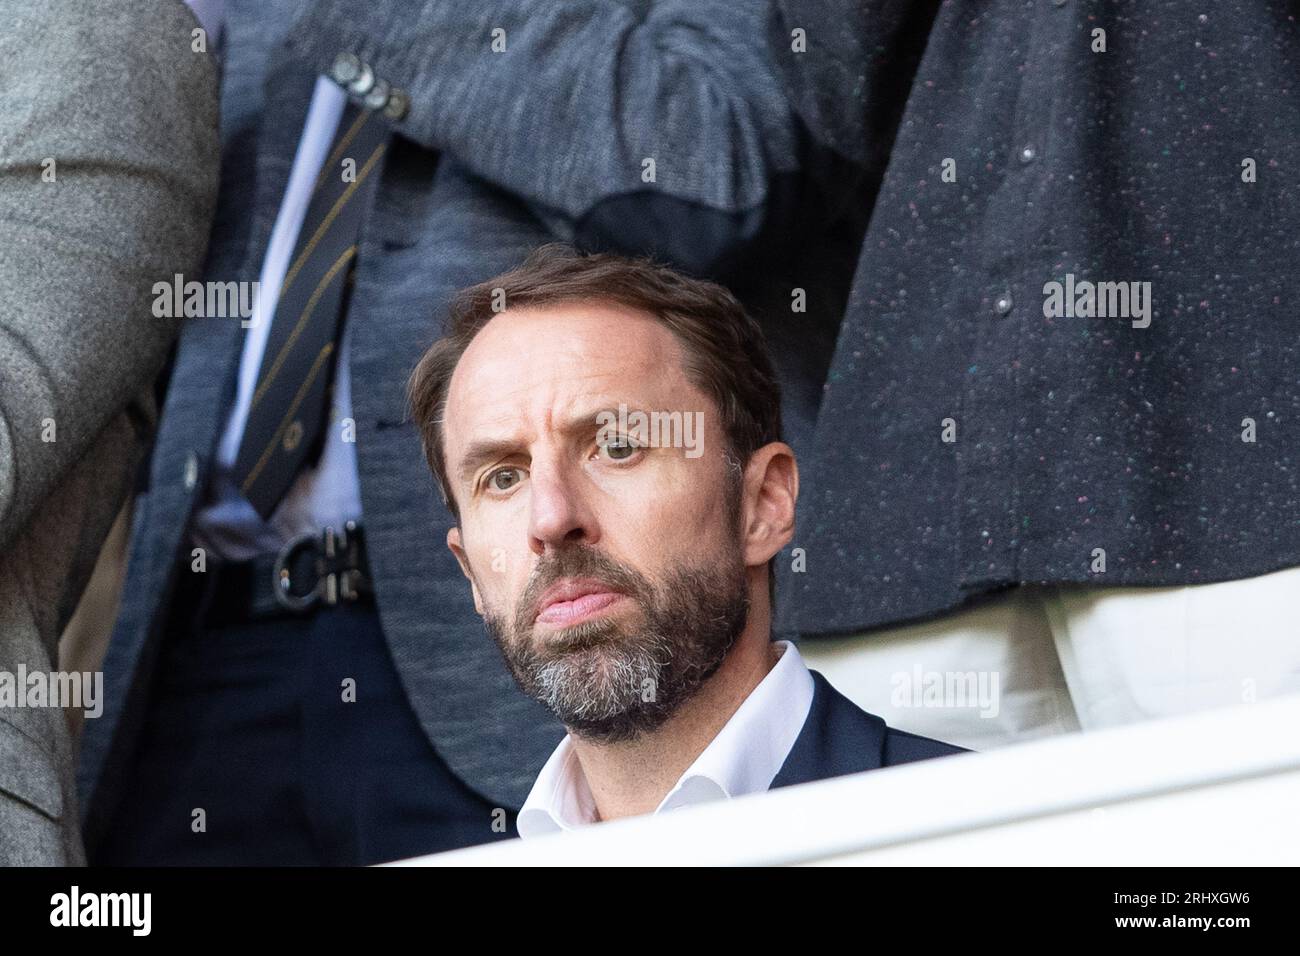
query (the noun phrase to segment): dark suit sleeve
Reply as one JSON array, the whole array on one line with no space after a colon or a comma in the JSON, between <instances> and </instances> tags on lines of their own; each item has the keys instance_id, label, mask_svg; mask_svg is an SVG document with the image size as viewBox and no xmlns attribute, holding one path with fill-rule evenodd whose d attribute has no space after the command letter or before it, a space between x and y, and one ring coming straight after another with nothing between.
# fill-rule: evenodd
<instances>
[{"instance_id":1,"label":"dark suit sleeve","mask_svg":"<svg viewBox=\"0 0 1300 956\"><path fill-rule=\"evenodd\" d=\"M770 46L774 64L792 109L815 144L859 166L879 166L887 160L896 127L942 0L772 0L772 14L768 21Z\"/></svg>"},{"instance_id":2,"label":"dark suit sleeve","mask_svg":"<svg viewBox=\"0 0 1300 956\"><path fill-rule=\"evenodd\" d=\"M688 267L702 267L758 230L773 180L798 168L796 124L774 70L767 44L767 0L676 0L630 3L607 0L436 0L420 6L380 0L363 4L319 3L307 8L293 31L293 42L314 67L326 73L339 52L351 52L373 67L375 74L408 93L412 106L397 132L428 148L450 152L474 174L596 233L650 240L653 226L671 220L673 230L653 229L660 242L689 239L682 247L664 250Z\"/></svg>"},{"instance_id":3,"label":"dark suit sleeve","mask_svg":"<svg viewBox=\"0 0 1300 956\"><path fill-rule=\"evenodd\" d=\"M865 79L872 59L871 38L882 31L885 8L898 5L876 0L832 0L810 4L805 0L773 0L769 39L774 62L793 108L815 141L852 160L864 160L866 151L865 113L862 108Z\"/></svg>"}]
</instances>

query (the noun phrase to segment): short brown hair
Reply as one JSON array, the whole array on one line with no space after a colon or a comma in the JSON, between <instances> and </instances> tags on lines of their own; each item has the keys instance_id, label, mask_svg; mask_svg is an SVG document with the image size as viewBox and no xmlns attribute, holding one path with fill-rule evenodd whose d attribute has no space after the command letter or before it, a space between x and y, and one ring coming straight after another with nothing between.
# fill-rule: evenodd
<instances>
[{"instance_id":1,"label":"short brown hair","mask_svg":"<svg viewBox=\"0 0 1300 956\"><path fill-rule=\"evenodd\" d=\"M450 381L459 359L477 333L504 308L551 305L582 300L608 302L650 313L671 330L685 350L687 378L716 401L729 451L741 469L759 447L781 439L779 387L760 327L731 293L715 283L689 277L651 260L604 253L584 254L560 243L539 247L517 268L461 291L450 304L447 334L425 351L410 378L407 391L412 416L419 429L426 459L445 503L459 522L459 510L448 483L442 444L442 428Z\"/></svg>"}]
</instances>

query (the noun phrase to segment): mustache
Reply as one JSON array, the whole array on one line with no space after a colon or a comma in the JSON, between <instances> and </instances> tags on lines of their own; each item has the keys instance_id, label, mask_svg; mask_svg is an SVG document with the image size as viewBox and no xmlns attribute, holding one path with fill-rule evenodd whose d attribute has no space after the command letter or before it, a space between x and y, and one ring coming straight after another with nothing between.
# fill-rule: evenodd
<instances>
[{"instance_id":1,"label":"mustache","mask_svg":"<svg viewBox=\"0 0 1300 956\"><path fill-rule=\"evenodd\" d=\"M652 590L649 581L638 572L617 562L595 549L585 546L573 546L543 557L534 568L518 602L514 625L517 634L527 633L540 610L539 604L544 592L557 582L565 578L590 578L598 581L615 591L625 594L635 599L642 598Z\"/></svg>"}]
</instances>

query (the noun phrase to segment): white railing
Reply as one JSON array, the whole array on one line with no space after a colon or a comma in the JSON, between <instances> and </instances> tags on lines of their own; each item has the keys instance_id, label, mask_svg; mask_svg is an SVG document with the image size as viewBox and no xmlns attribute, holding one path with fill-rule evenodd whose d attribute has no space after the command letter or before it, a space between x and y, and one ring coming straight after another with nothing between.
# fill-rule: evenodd
<instances>
[{"instance_id":1,"label":"white railing","mask_svg":"<svg viewBox=\"0 0 1300 956\"><path fill-rule=\"evenodd\" d=\"M394 865L729 865L829 863L868 864L1038 864L1203 865L1300 864L1300 695L1255 704L1021 744L986 753L962 755L869 772L667 813L609 822L554 836L502 842L404 861Z\"/></svg>"}]
</instances>

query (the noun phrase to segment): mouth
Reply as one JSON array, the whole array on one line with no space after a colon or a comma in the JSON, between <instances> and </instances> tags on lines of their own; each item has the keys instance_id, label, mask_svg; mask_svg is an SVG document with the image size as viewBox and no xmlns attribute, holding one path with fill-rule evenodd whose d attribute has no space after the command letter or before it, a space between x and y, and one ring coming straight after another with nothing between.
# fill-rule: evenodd
<instances>
[{"instance_id":1,"label":"mouth","mask_svg":"<svg viewBox=\"0 0 1300 956\"><path fill-rule=\"evenodd\" d=\"M537 603L538 611L534 623L563 628L572 626L601 615L626 598L624 594L595 579L565 579L548 588Z\"/></svg>"}]
</instances>

